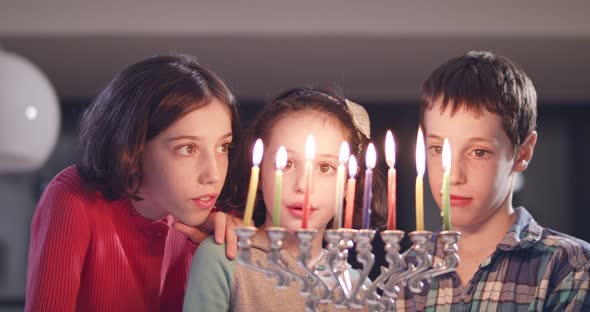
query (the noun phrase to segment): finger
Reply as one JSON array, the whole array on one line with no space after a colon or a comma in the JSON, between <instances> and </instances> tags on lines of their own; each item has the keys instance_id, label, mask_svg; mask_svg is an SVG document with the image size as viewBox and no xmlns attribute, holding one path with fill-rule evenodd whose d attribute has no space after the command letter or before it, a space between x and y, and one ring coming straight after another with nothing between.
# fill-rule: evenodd
<instances>
[{"instance_id":1,"label":"finger","mask_svg":"<svg viewBox=\"0 0 590 312\"><path fill-rule=\"evenodd\" d=\"M229 216L226 217L229 219L227 222L225 239L226 243L226 254L228 258L228 259L232 260L236 258L237 252L237 236L235 232L235 227L233 218Z\"/></svg>"},{"instance_id":2,"label":"finger","mask_svg":"<svg viewBox=\"0 0 590 312\"><path fill-rule=\"evenodd\" d=\"M214 230L215 240L217 244L221 244L224 243L225 237L226 223L226 214L220 212L215 214L215 228Z\"/></svg>"},{"instance_id":3,"label":"finger","mask_svg":"<svg viewBox=\"0 0 590 312\"><path fill-rule=\"evenodd\" d=\"M187 236L187 238L191 240L194 244L199 244L205 239L208 237L208 234L194 227L186 225L181 222L177 221L172 224L173 228Z\"/></svg>"},{"instance_id":4,"label":"finger","mask_svg":"<svg viewBox=\"0 0 590 312\"><path fill-rule=\"evenodd\" d=\"M231 219L234 226L238 227L243 225L243 221L242 218L235 217L231 216Z\"/></svg>"}]
</instances>

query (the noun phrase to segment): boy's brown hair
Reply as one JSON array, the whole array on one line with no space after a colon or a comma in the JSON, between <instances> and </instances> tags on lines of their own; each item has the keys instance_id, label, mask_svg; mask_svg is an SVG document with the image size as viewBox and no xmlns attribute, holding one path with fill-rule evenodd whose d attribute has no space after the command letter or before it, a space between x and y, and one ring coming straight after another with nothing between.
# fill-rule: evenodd
<instances>
[{"instance_id":1,"label":"boy's brown hair","mask_svg":"<svg viewBox=\"0 0 590 312\"><path fill-rule=\"evenodd\" d=\"M532 82L523 69L505 57L496 55L490 52L476 51L470 51L464 55L449 60L435 69L422 85L422 102L420 113L423 117L424 111L433 109L438 100L442 100L440 107L441 112L450 107L452 115L460 109L465 109L479 114L485 110L499 115L502 119L504 129L510 139L515 146L519 146L526 138L528 134L536 129L536 117L537 95Z\"/></svg>"}]
</instances>

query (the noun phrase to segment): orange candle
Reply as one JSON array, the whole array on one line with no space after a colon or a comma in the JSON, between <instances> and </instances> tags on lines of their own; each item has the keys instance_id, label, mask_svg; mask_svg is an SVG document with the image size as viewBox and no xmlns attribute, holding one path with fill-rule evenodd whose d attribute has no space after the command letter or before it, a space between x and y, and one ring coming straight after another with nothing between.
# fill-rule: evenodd
<instances>
[{"instance_id":1,"label":"orange candle","mask_svg":"<svg viewBox=\"0 0 590 312\"><path fill-rule=\"evenodd\" d=\"M304 193L303 206L303 210L302 229L308 229L309 208L309 195L311 187L313 171L313 161L315 154L315 143L314 139L312 135L308 135L306 140L305 151L306 161L304 175L305 186Z\"/></svg>"},{"instance_id":2,"label":"orange candle","mask_svg":"<svg viewBox=\"0 0 590 312\"><path fill-rule=\"evenodd\" d=\"M352 221L353 217L355 196L356 183L357 163L355 155L351 155L348 162L349 170L349 178L347 182L346 204L345 215L345 221L344 228L352 228Z\"/></svg>"},{"instance_id":3,"label":"orange candle","mask_svg":"<svg viewBox=\"0 0 590 312\"><path fill-rule=\"evenodd\" d=\"M388 223L387 221L388 230L396 230L396 180L395 157L395 144L392 132L388 130L386 136L386 140L385 144L386 150L386 161L389 167L388 174Z\"/></svg>"}]
</instances>

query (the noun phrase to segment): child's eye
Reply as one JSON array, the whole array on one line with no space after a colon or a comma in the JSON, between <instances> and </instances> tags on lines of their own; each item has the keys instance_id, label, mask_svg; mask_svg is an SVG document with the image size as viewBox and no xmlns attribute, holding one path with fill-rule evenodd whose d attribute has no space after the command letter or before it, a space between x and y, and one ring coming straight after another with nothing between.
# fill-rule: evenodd
<instances>
[{"instance_id":1,"label":"child's eye","mask_svg":"<svg viewBox=\"0 0 590 312\"><path fill-rule=\"evenodd\" d=\"M429 146L428 148L428 152L432 155L438 155L442 154L442 146L435 145L437 146Z\"/></svg>"},{"instance_id":2,"label":"child's eye","mask_svg":"<svg viewBox=\"0 0 590 312\"><path fill-rule=\"evenodd\" d=\"M176 152L183 156L190 156L194 155L197 151L197 150L196 146L192 144L187 144L189 145L183 145L179 147L176 148Z\"/></svg>"},{"instance_id":3,"label":"child's eye","mask_svg":"<svg viewBox=\"0 0 590 312\"><path fill-rule=\"evenodd\" d=\"M226 143L222 144L218 149L218 152L221 153L225 154L229 152L231 145L231 143Z\"/></svg>"},{"instance_id":4,"label":"child's eye","mask_svg":"<svg viewBox=\"0 0 590 312\"><path fill-rule=\"evenodd\" d=\"M485 158L492 154L488 151L483 149L473 149L475 150L471 151L471 154L477 158Z\"/></svg>"},{"instance_id":5,"label":"child's eye","mask_svg":"<svg viewBox=\"0 0 590 312\"><path fill-rule=\"evenodd\" d=\"M328 174L332 173L336 171L336 168L333 166L327 163L321 163L318 165L318 169L321 173Z\"/></svg>"},{"instance_id":6,"label":"child's eye","mask_svg":"<svg viewBox=\"0 0 590 312\"><path fill-rule=\"evenodd\" d=\"M287 162L284 169L291 169L295 167L295 165L294 161L290 160L287 160Z\"/></svg>"}]
</instances>

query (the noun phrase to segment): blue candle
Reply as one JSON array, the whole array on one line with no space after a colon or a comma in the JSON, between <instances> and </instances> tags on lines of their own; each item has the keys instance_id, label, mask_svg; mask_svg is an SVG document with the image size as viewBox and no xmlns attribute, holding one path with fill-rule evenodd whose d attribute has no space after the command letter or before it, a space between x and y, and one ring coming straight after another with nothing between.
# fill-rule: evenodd
<instances>
[{"instance_id":1,"label":"blue candle","mask_svg":"<svg viewBox=\"0 0 590 312\"><path fill-rule=\"evenodd\" d=\"M366 167L364 184L363 205L363 209L362 228L367 230L370 226L371 209L372 197L372 188L373 170L376 164L376 152L373 143L370 143L367 150L366 157Z\"/></svg>"}]
</instances>

